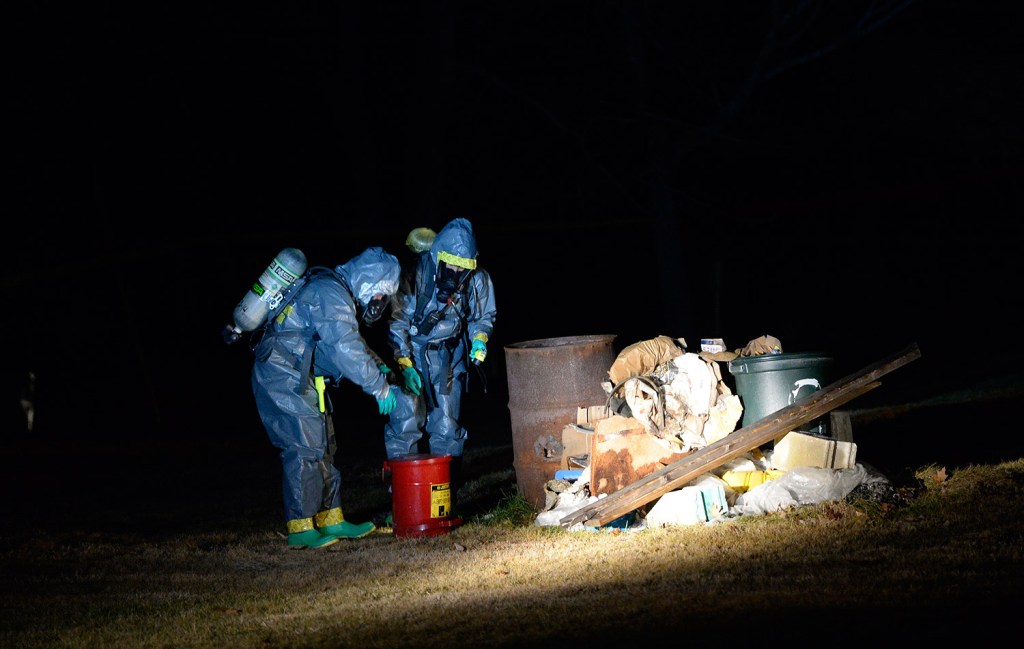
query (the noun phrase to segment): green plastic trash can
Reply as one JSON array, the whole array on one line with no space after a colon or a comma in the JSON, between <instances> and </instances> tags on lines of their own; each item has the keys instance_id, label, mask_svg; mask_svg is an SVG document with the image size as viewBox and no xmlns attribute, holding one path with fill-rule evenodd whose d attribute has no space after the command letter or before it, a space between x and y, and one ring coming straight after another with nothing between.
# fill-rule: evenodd
<instances>
[{"instance_id":1,"label":"green plastic trash can","mask_svg":"<svg viewBox=\"0 0 1024 649\"><path fill-rule=\"evenodd\" d=\"M783 353L743 357L739 357L728 363L728 370L735 379L737 393L743 407L742 426L747 426L827 386L831 382L832 356L819 353ZM801 425L797 430L824 436L830 436L826 416ZM782 433L775 441L779 440L786 433Z\"/></svg>"}]
</instances>

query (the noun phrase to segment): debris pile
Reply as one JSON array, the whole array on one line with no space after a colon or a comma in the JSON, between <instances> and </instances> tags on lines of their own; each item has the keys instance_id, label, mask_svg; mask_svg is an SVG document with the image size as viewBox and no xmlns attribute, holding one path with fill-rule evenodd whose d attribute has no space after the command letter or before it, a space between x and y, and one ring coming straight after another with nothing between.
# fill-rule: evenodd
<instances>
[{"instance_id":1,"label":"debris pile","mask_svg":"<svg viewBox=\"0 0 1024 649\"><path fill-rule=\"evenodd\" d=\"M539 525L558 525L564 517L690 454L722 439L734 431L744 411L740 399L724 381L718 363L746 356L783 353L779 339L765 335L734 351L725 351L719 338L715 349L703 348L700 353L688 352L685 339L663 336L629 345L617 356L601 386L607 396L606 404L578 408L577 420L563 429L563 470L545 485L546 505L535 522ZM855 489L884 489L889 481L856 461L856 444L794 430L765 453L758 447L692 480L681 488L662 496L636 520L636 527L712 522L735 516L781 510L791 506L844 498Z\"/></svg>"},{"instance_id":2,"label":"debris pile","mask_svg":"<svg viewBox=\"0 0 1024 649\"><path fill-rule=\"evenodd\" d=\"M699 449L724 437L734 430L742 414L742 405L723 379L718 363L687 350L685 339L661 336L628 346L617 357L602 385L608 397L608 407L613 412L633 419L649 434L662 441L668 450L678 453Z\"/></svg>"}]
</instances>

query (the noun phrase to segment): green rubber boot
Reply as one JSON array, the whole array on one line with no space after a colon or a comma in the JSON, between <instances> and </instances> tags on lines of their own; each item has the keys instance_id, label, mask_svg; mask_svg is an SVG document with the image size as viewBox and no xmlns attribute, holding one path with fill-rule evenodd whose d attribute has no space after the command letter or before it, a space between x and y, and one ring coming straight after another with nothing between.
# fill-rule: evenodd
<instances>
[{"instance_id":1,"label":"green rubber boot","mask_svg":"<svg viewBox=\"0 0 1024 649\"><path fill-rule=\"evenodd\" d=\"M373 532L377 527L370 521L358 524L354 524L347 521L342 522L320 528L320 532L330 535L334 537L355 539L364 537Z\"/></svg>"},{"instance_id":2,"label":"green rubber boot","mask_svg":"<svg viewBox=\"0 0 1024 649\"><path fill-rule=\"evenodd\" d=\"M335 544L340 540L337 536L328 534L323 534L318 530L314 529L301 532L291 533L288 534L288 546L293 547L297 547L320 548Z\"/></svg>"}]
</instances>

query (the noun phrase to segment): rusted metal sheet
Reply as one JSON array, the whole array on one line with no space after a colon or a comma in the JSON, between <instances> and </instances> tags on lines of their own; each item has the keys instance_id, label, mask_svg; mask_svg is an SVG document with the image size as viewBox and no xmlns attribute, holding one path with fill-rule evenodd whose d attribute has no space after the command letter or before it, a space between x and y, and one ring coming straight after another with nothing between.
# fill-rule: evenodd
<instances>
[{"instance_id":1,"label":"rusted metal sheet","mask_svg":"<svg viewBox=\"0 0 1024 649\"><path fill-rule=\"evenodd\" d=\"M593 422L589 427L581 425L563 427L562 442L564 447L561 468L570 468L568 458L583 455L589 459L590 478L589 488L592 495L610 494L660 469L685 457L689 452L674 452L642 427L595 433L593 426L601 422Z\"/></svg>"},{"instance_id":2,"label":"rusted metal sheet","mask_svg":"<svg viewBox=\"0 0 1024 649\"><path fill-rule=\"evenodd\" d=\"M641 428L609 434L594 434L591 447L590 464L591 473L590 490L592 495L610 494L666 466L682 459L690 453L674 453L658 443L654 437Z\"/></svg>"},{"instance_id":3,"label":"rusted metal sheet","mask_svg":"<svg viewBox=\"0 0 1024 649\"><path fill-rule=\"evenodd\" d=\"M606 398L601 383L615 359L613 347L614 335L591 335L530 340L505 346L506 362L517 489L535 508L542 509L545 504L544 486L559 468L562 452L561 434L564 426L575 421L576 408L604 403Z\"/></svg>"}]
</instances>

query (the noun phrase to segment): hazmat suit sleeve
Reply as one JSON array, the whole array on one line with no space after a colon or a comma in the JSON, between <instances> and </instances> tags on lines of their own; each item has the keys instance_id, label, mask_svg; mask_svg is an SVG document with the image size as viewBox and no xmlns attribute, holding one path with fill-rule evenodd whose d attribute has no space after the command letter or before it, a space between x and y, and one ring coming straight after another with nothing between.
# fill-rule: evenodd
<instances>
[{"instance_id":1,"label":"hazmat suit sleeve","mask_svg":"<svg viewBox=\"0 0 1024 649\"><path fill-rule=\"evenodd\" d=\"M319 313L319 317L314 318L314 327L318 337L316 365L322 371L329 372L336 382L347 379L358 385L368 394L378 399L386 397L389 391L386 380L379 368L382 360L368 346L360 333L356 304L347 289L339 283L324 284L319 292L317 301L313 306Z\"/></svg>"},{"instance_id":2,"label":"hazmat suit sleeve","mask_svg":"<svg viewBox=\"0 0 1024 649\"><path fill-rule=\"evenodd\" d=\"M470 341L482 333L485 341L490 338L496 317L496 304L493 284L488 272L482 269L477 269L471 277L467 293L468 313L466 324Z\"/></svg>"}]
</instances>

